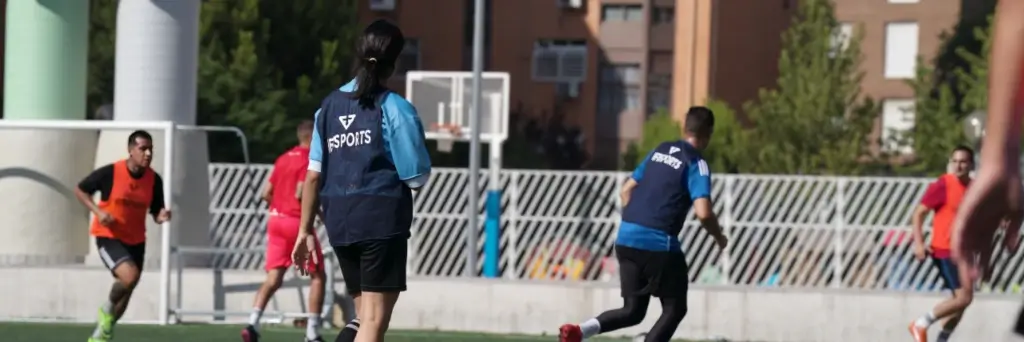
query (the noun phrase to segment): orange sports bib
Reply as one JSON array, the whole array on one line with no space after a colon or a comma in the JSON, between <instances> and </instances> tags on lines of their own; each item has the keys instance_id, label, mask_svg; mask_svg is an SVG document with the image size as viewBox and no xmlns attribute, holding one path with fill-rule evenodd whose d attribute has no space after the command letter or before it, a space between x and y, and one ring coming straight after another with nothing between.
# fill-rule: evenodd
<instances>
[{"instance_id":1,"label":"orange sports bib","mask_svg":"<svg viewBox=\"0 0 1024 342\"><path fill-rule=\"evenodd\" d=\"M136 179L131 176L125 160L116 162L113 166L114 175L109 198L97 204L100 209L110 214L114 218L114 222L105 226L100 223L98 217L93 217L90 232L93 236L117 239L127 244L139 244L145 242L146 236L146 219L149 213L149 208L152 201L155 176L152 170L147 168L141 178Z\"/></svg>"}]
</instances>

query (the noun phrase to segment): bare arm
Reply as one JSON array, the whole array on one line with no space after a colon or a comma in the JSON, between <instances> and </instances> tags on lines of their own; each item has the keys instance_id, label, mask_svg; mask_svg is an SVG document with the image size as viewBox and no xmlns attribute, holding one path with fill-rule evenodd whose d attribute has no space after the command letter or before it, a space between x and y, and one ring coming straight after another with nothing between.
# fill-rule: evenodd
<instances>
[{"instance_id":1,"label":"bare arm","mask_svg":"<svg viewBox=\"0 0 1024 342\"><path fill-rule=\"evenodd\" d=\"M713 211L712 203L709 198L698 198L694 203L694 210L697 217L700 221L703 227L708 233L710 235L717 238L723 236L723 232L716 215Z\"/></svg>"},{"instance_id":2,"label":"bare arm","mask_svg":"<svg viewBox=\"0 0 1024 342\"><path fill-rule=\"evenodd\" d=\"M261 198L268 203L270 203L272 199L273 193L273 183L268 181L265 186L263 191L261 195Z\"/></svg>"},{"instance_id":3,"label":"bare arm","mask_svg":"<svg viewBox=\"0 0 1024 342\"><path fill-rule=\"evenodd\" d=\"M87 193L75 186L74 191L76 199L91 212L94 214L98 215L102 212L100 210L93 200L92 195Z\"/></svg>"},{"instance_id":4,"label":"bare arm","mask_svg":"<svg viewBox=\"0 0 1024 342\"><path fill-rule=\"evenodd\" d=\"M300 237L315 234L313 227L314 219L316 215L321 213L317 191L320 179L320 172L314 171L307 171L307 174L302 186L303 186L301 202Z\"/></svg>"},{"instance_id":5,"label":"bare arm","mask_svg":"<svg viewBox=\"0 0 1024 342\"><path fill-rule=\"evenodd\" d=\"M624 209L630 200L632 192L638 184L633 178L628 178L626 182L623 185L620 192L620 198L621 205Z\"/></svg>"},{"instance_id":6,"label":"bare arm","mask_svg":"<svg viewBox=\"0 0 1024 342\"><path fill-rule=\"evenodd\" d=\"M81 180L77 186L73 188L76 199L95 215L99 216L104 213L93 200L93 195L98 192L102 194L108 194L112 186L114 174L113 165L106 165L95 170ZM162 207L162 198L160 198L161 205Z\"/></svg>"},{"instance_id":7,"label":"bare arm","mask_svg":"<svg viewBox=\"0 0 1024 342\"><path fill-rule=\"evenodd\" d=\"M923 232L923 225L926 218L931 209L924 205L918 205L912 215L912 235L914 244L919 246L923 246L925 242Z\"/></svg>"}]
</instances>

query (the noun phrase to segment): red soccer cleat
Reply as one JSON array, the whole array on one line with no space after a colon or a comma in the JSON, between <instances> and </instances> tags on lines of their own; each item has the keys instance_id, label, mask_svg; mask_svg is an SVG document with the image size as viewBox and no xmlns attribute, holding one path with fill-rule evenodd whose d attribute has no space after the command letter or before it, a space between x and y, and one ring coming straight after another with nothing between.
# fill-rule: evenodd
<instances>
[{"instance_id":1,"label":"red soccer cleat","mask_svg":"<svg viewBox=\"0 0 1024 342\"><path fill-rule=\"evenodd\" d=\"M915 323L911 323L909 327L909 331L915 342L928 342L927 335L927 328L918 327Z\"/></svg>"},{"instance_id":2,"label":"red soccer cleat","mask_svg":"<svg viewBox=\"0 0 1024 342\"><path fill-rule=\"evenodd\" d=\"M578 325L572 324L565 324L560 327L559 332L559 342L581 342L583 337L581 329Z\"/></svg>"},{"instance_id":3,"label":"red soccer cleat","mask_svg":"<svg viewBox=\"0 0 1024 342\"><path fill-rule=\"evenodd\" d=\"M241 337L243 342L259 342L259 335L254 327L250 325L243 329L241 333Z\"/></svg>"}]
</instances>

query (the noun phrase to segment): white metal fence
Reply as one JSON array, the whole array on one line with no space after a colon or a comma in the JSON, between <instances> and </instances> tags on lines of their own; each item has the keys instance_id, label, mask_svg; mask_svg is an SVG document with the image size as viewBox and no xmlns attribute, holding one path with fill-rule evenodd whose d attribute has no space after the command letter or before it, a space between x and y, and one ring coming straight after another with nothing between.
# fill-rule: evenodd
<instances>
[{"instance_id":1,"label":"white metal fence","mask_svg":"<svg viewBox=\"0 0 1024 342\"><path fill-rule=\"evenodd\" d=\"M912 211L930 180L909 178L867 178L784 176L715 175L712 188L716 211L731 238L729 253L723 255L691 216L681 236L690 267L690 277L696 282L759 286L820 287L824 286L881 289L940 290L941 282L929 261L915 261L910 247L909 222ZM502 277L522 279L608 280L617 276L612 251L619 218L618 190L628 173L610 172L507 170L502 173L502 225L500 267ZM416 195L414 232L410 244L410 273L423 276L451 276L463 274L466 266L467 192L485 193L488 177L482 177L474 190L469 186L467 169L435 169L430 184ZM271 166L257 165L248 170L239 164L212 164L210 170L212 224L211 232L215 247L250 248L262 246L265 232L265 205L256 199ZM985 287L997 292L1017 291L1024 278L1021 255L996 254L997 272ZM238 269L258 269L263 261L259 255L226 255L214 259L215 267ZM483 235L479 235L474 252L482 257ZM471 269L478 275L482 266L478 264ZM483 202L476 212L483 216Z\"/></svg>"}]
</instances>

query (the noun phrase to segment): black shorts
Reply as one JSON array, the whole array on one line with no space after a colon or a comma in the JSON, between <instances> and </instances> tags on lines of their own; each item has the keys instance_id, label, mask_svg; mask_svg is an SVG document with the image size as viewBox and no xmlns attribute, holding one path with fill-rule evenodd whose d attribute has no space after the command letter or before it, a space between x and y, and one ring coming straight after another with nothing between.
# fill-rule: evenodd
<instances>
[{"instance_id":1,"label":"black shorts","mask_svg":"<svg viewBox=\"0 0 1024 342\"><path fill-rule=\"evenodd\" d=\"M688 267L683 252L660 252L641 250L616 244L615 248L619 265L620 284L623 297L648 296L654 296L662 298L685 297L688 290Z\"/></svg>"},{"instance_id":2,"label":"black shorts","mask_svg":"<svg viewBox=\"0 0 1024 342\"><path fill-rule=\"evenodd\" d=\"M407 238L403 237L395 239L362 241L346 246L334 246L334 250L338 260L347 289L350 294L356 294L364 291L373 292L401 292L407 289L406 261L407 257Z\"/></svg>"},{"instance_id":3,"label":"black shorts","mask_svg":"<svg viewBox=\"0 0 1024 342\"><path fill-rule=\"evenodd\" d=\"M146 247L145 242L137 244L128 244L116 239L101 237L96 237L95 239L98 253L103 264L113 273L116 268L121 264L127 261L133 262L141 273L144 265Z\"/></svg>"}]
</instances>

